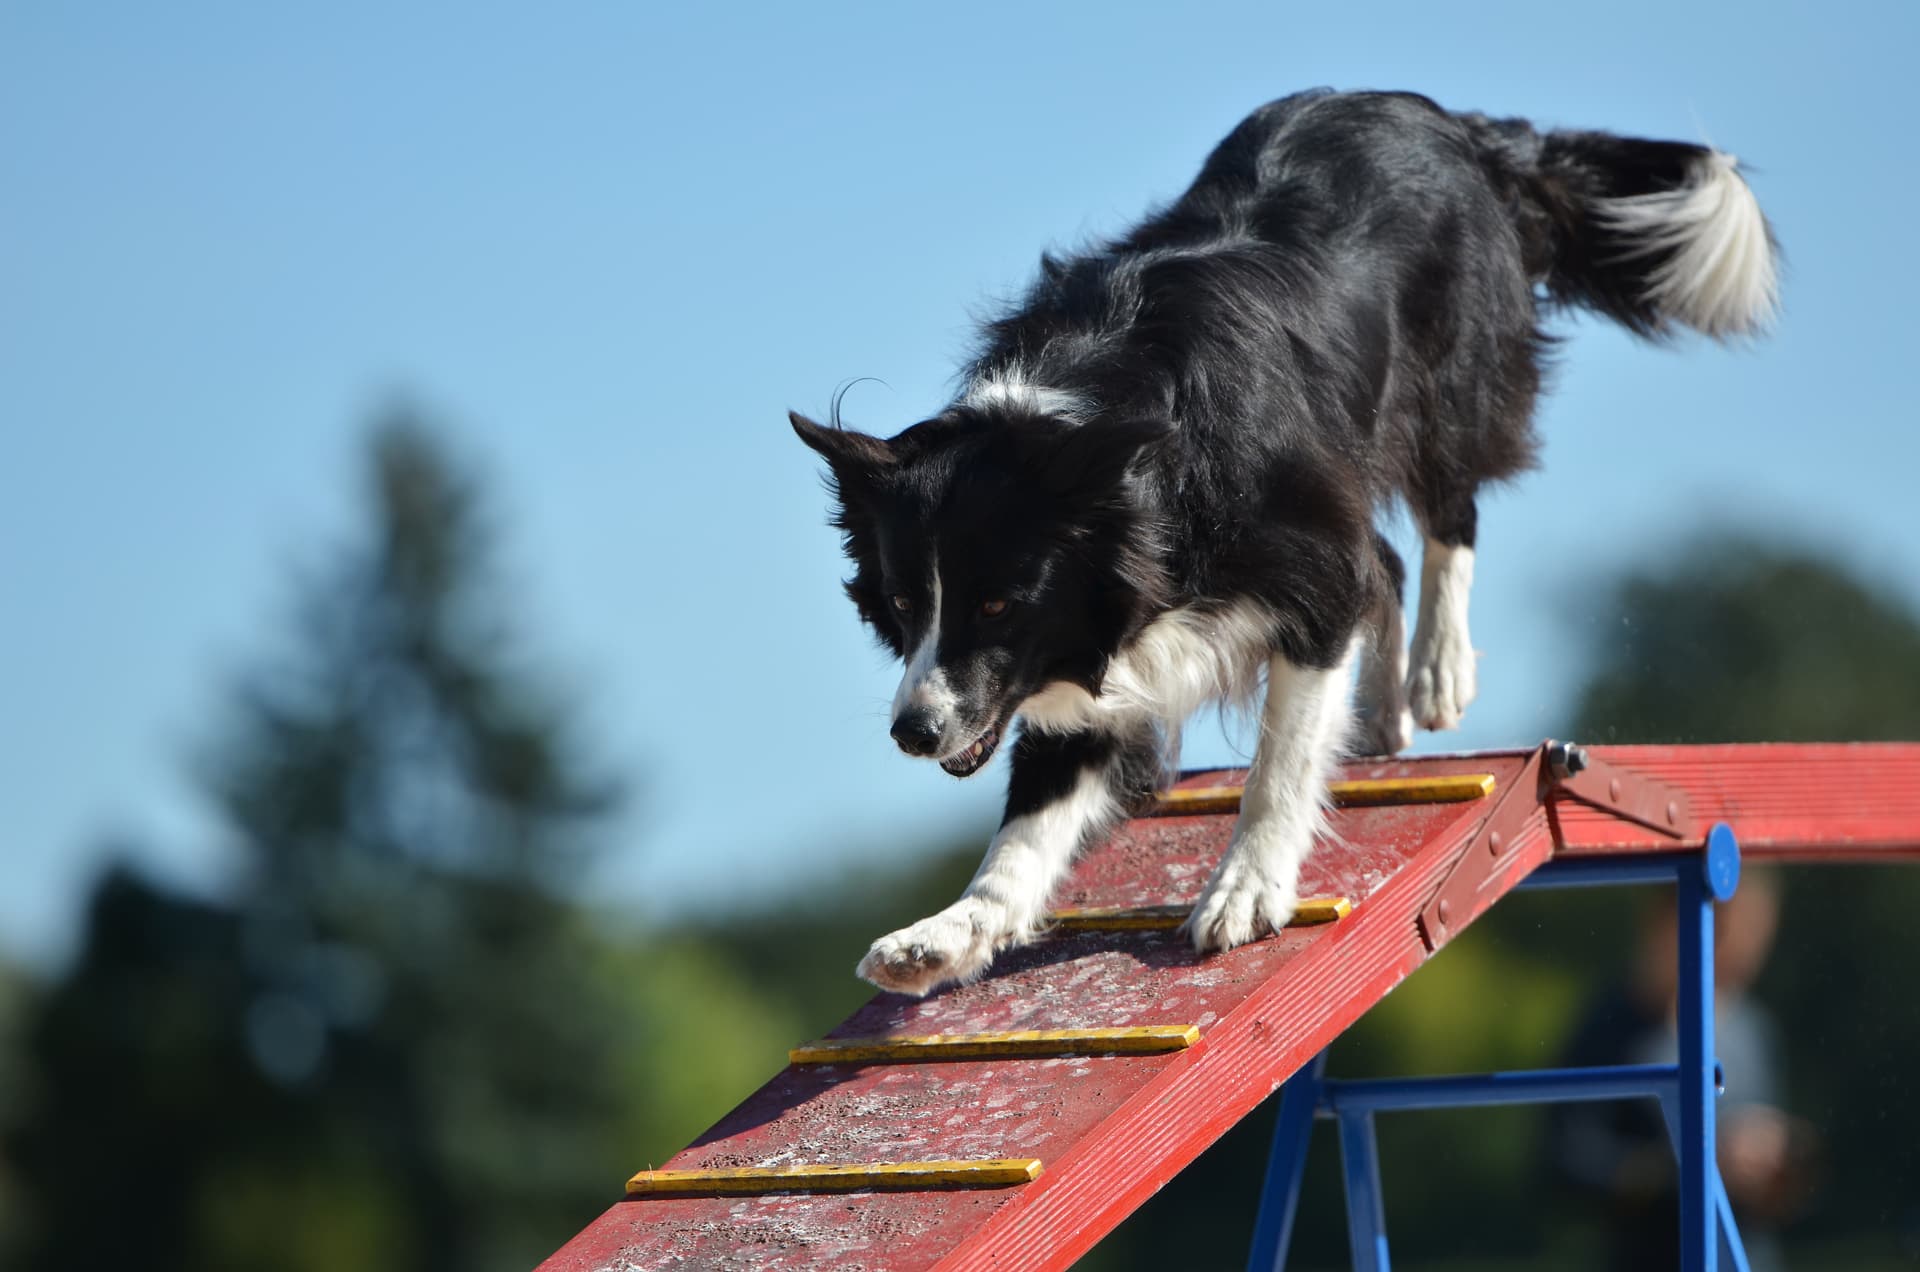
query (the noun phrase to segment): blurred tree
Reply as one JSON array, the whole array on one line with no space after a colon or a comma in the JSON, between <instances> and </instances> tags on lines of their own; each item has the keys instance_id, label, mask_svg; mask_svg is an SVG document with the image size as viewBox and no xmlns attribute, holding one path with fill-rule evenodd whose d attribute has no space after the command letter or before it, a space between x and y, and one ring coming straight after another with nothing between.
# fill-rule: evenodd
<instances>
[{"instance_id":1,"label":"blurred tree","mask_svg":"<svg viewBox=\"0 0 1920 1272\"><path fill-rule=\"evenodd\" d=\"M22 1044L20 1034L32 1000L33 987L27 973L0 959L0 1128L16 1122L27 1101L26 1078L21 1060ZM0 1153L0 1259L14 1243L19 1223L18 1185L4 1153Z\"/></svg>"},{"instance_id":2,"label":"blurred tree","mask_svg":"<svg viewBox=\"0 0 1920 1272\"><path fill-rule=\"evenodd\" d=\"M806 893L789 898L779 909L695 926L687 934L725 956L729 963L771 1000L782 1004L798 1021L801 1035L816 1038L871 998L874 989L854 975L852 969L873 939L948 905L974 874L992 833L989 826L915 853L913 864L890 870L850 871L837 880L816 882Z\"/></svg>"},{"instance_id":3,"label":"blurred tree","mask_svg":"<svg viewBox=\"0 0 1920 1272\"><path fill-rule=\"evenodd\" d=\"M243 875L231 905L183 900L120 870L98 888L77 967L49 993L26 1032L37 1097L7 1137L30 1221L26 1267L471 1269L526 1267L613 1195L652 1106L624 1088L641 1023L626 982L636 958L612 947L561 894L587 866L617 790L585 761L570 721L516 655L477 489L420 422L402 414L375 431L370 451L369 530L330 573L308 582L292 651L247 684L204 764L205 783L229 826Z\"/></svg>"},{"instance_id":4,"label":"blurred tree","mask_svg":"<svg viewBox=\"0 0 1920 1272\"><path fill-rule=\"evenodd\" d=\"M1901 602L1811 553L1745 538L1721 537L1703 541L1681 556L1671 570L1632 573L1617 584L1588 645L1595 666L1577 704L1572 735L1593 740L1655 742L1860 740L1920 737L1920 623Z\"/></svg>"}]
</instances>

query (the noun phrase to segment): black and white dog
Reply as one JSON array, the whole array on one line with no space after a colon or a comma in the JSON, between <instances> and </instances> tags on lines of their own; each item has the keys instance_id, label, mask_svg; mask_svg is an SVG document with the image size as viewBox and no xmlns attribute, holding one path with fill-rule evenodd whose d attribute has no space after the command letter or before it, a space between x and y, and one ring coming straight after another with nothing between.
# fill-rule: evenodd
<instances>
[{"instance_id":1,"label":"black and white dog","mask_svg":"<svg viewBox=\"0 0 1920 1272\"><path fill-rule=\"evenodd\" d=\"M1183 721L1202 704L1267 694L1234 840L1187 920L1199 950L1223 950L1282 927L1296 906L1296 875L1323 822L1325 784L1350 732L1349 687L1357 660L1362 750L1390 754L1408 745L1413 727L1453 729L1476 691L1467 615L1479 486L1530 466L1548 306L1582 304L1653 338L1684 325L1718 338L1757 330L1776 307L1773 235L1731 157L1706 148L1451 113L1414 94L1312 92L1263 106L1222 141L1184 195L1122 238L1077 256L1043 258L1039 278L1019 306L992 323L952 405L888 440L792 416L798 435L829 463L858 613L907 665L893 704L892 736L960 778L980 770L1018 719L1005 819L972 883L951 907L875 942L857 970L878 986L916 995L983 972L998 949L1029 939L1077 850L1152 792ZM1426 535L1419 606L1409 657L1402 622L1402 564L1375 528L1375 514L1399 495Z\"/></svg>"}]
</instances>

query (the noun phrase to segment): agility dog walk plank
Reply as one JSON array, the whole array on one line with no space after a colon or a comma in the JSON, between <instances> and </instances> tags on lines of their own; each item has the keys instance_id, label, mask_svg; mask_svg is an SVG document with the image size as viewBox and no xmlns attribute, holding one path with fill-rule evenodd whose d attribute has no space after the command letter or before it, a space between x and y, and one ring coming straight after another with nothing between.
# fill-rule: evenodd
<instances>
[{"instance_id":1,"label":"agility dog walk plank","mask_svg":"<svg viewBox=\"0 0 1920 1272\"><path fill-rule=\"evenodd\" d=\"M1721 820L1737 829L1743 857L1754 862L1838 863L1920 859L1920 745L1900 743L1828 743L1824 744L1751 744L1594 747L1593 752L1613 763L1686 790L1693 798L1695 822L1702 828ZM1565 856L1644 852L1658 845L1659 836L1575 803L1555 809Z\"/></svg>"},{"instance_id":2,"label":"agility dog walk plank","mask_svg":"<svg viewBox=\"0 0 1920 1272\"><path fill-rule=\"evenodd\" d=\"M1493 777L1488 793L1447 802L1341 806L1300 882L1303 896L1347 899L1345 916L1203 959L1173 930L1057 928L1031 947L1002 954L984 979L919 1000L881 993L815 1046L865 1048L877 1040L1139 1031L1147 1037L1198 1029L1192 1045L1155 1052L898 1059L856 1051L840 1063L818 1054L787 1068L684 1151L635 1181L670 1181L616 1204L543 1265L545 1272L659 1268L1014 1269L1067 1267L1557 847L1570 854L1664 852L1697 845L1710 819L1728 818L1760 855L1796 859L1920 853L1920 746L1591 748L1595 772L1655 775L1693 805L1686 838L1621 823L1555 787L1543 750L1349 764L1346 780ZM1143 909L1191 902L1231 837L1232 813L1164 812L1130 822L1082 859L1055 902L1063 910ZM911 1173L917 1168L1004 1167L1031 1163L1031 1179L983 1187ZM1422 924L1445 890L1466 887L1473 897L1438 940ZM1232 788L1241 773L1192 774L1177 789ZM737 1176L776 1190L737 1196L706 1184ZM1493 817L1507 829L1485 852ZM809 1187L808 1173L843 1187ZM680 1172L705 1173L682 1186Z\"/></svg>"}]
</instances>

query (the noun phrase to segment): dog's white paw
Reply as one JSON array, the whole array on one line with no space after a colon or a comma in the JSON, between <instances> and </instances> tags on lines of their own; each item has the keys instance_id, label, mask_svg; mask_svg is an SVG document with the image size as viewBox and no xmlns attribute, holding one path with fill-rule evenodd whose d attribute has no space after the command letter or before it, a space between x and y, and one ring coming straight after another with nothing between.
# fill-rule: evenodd
<instances>
[{"instance_id":1,"label":"dog's white paw","mask_svg":"<svg viewBox=\"0 0 1920 1272\"><path fill-rule=\"evenodd\" d=\"M1185 931L1197 951L1203 953L1223 951L1282 930L1293 915L1297 901L1295 881L1272 878L1268 872L1231 849L1207 885L1186 922Z\"/></svg>"},{"instance_id":2,"label":"dog's white paw","mask_svg":"<svg viewBox=\"0 0 1920 1272\"><path fill-rule=\"evenodd\" d=\"M1412 742L1414 719L1407 696L1404 654L1390 662L1375 655L1365 660L1357 688L1357 719L1351 743L1359 755L1393 755L1407 748Z\"/></svg>"},{"instance_id":3,"label":"dog's white paw","mask_svg":"<svg viewBox=\"0 0 1920 1272\"><path fill-rule=\"evenodd\" d=\"M1413 740L1414 720L1412 711L1404 700L1378 705L1363 703L1353 739L1355 754L1373 756L1395 755L1410 746Z\"/></svg>"},{"instance_id":4,"label":"dog's white paw","mask_svg":"<svg viewBox=\"0 0 1920 1272\"><path fill-rule=\"evenodd\" d=\"M1415 725L1407 697L1407 652L1396 608L1385 631L1373 634L1366 648L1356 686L1357 721L1349 742L1358 755L1394 755L1411 745Z\"/></svg>"},{"instance_id":5,"label":"dog's white paw","mask_svg":"<svg viewBox=\"0 0 1920 1272\"><path fill-rule=\"evenodd\" d=\"M876 940L857 966L857 974L879 988L913 996L924 996L944 984L967 980L989 967L1001 934L986 906L965 898L937 914Z\"/></svg>"},{"instance_id":6,"label":"dog's white paw","mask_svg":"<svg viewBox=\"0 0 1920 1272\"><path fill-rule=\"evenodd\" d=\"M1451 626L1442 626L1429 639L1417 640L1411 654L1411 669L1407 684L1407 699L1413 721L1423 728L1434 731L1458 729L1466 707L1475 699L1477 688L1476 657L1464 633Z\"/></svg>"}]
</instances>

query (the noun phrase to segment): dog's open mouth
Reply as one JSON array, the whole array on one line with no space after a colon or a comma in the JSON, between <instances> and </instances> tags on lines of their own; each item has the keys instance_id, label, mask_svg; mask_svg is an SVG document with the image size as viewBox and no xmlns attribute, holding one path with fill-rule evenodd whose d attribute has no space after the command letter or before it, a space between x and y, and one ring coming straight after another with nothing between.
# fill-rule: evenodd
<instances>
[{"instance_id":1,"label":"dog's open mouth","mask_svg":"<svg viewBox=\"0 0 1920 1272\"><path fill-rule=\"evenodd\" d=\"M970 776L986 764L992 756L1001 738L1001 728L997 725L990 728L970 745L953 756L939 761L941 767L951 775L962 778Z\"/></svg>"}]
</instances>

